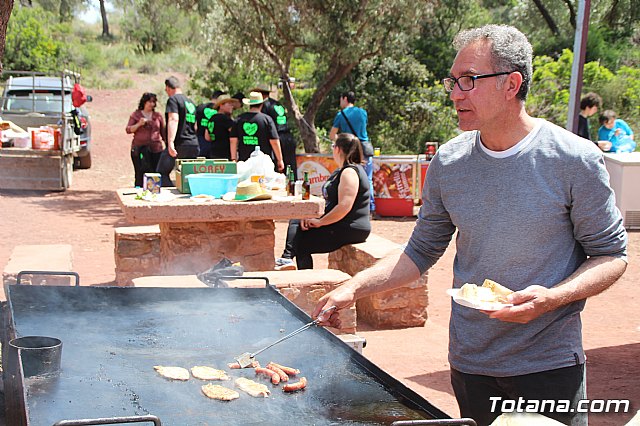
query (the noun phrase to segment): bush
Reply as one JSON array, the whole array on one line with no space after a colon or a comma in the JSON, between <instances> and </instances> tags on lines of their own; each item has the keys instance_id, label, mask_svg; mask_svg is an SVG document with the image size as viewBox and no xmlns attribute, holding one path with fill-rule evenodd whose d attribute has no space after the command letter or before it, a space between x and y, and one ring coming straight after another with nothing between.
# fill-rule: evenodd
<instances>
[{"instance_id":1,"label":"bush","mask_svg":"<svg viewBox=\"0 0 640 426\"><path fill-rule=\"evenodd\" d=\"M63 68L68 57L68 53L65 47L65 40L71 32L67 25L57 23L57 16L38 7L24 7L16 5L13 10L8 24L5 48L4 65L5 69L9 69L26 71L55 72Z\"/></svg>"}]
</instances>

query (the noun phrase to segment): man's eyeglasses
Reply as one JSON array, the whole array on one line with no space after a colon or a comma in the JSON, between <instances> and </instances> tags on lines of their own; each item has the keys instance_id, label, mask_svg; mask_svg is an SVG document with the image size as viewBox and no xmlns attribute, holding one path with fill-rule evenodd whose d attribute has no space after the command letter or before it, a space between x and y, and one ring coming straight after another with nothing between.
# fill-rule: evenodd
<instances>
[{"instance_id":1,"label":"man's eyeglasses","mask_svg":"<svg viewBox=\"0 0 640 426\"><path fill-rule=\"evenodd\" d=\"M454 88L456 83L461 91L469 91L474 89L474 84L475 80L503 75L507 75L517 71L506 71L496 73L475 75L471 76L461 76L458 78L451 77L445 78L442 81L444 87L446 92L452 92Z\"/></svg>"}]
</instances>

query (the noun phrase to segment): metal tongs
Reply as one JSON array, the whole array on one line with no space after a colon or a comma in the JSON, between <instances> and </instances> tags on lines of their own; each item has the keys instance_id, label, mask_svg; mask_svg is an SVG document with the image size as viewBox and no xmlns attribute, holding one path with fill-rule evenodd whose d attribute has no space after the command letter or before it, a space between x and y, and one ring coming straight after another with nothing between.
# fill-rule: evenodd
<instances>
[{"instance_id":1,"label":"metal tongs","mask_svg":"<svg viewBox=\"0 0 640 426\"><path fill-rule=\"evenodd\" d=\"M330 311L337 309L337 306L332 306L320 312L320 313L316 319L308 323L287 335L281 338L267 346L253 353L246 352L242 354L235 358L239 364L241 368L245 368L249 366L253 363L255 356L277 344L294 336L298 334L319 323L319 318L324 314Z\"/></svg>"}]
</instances>

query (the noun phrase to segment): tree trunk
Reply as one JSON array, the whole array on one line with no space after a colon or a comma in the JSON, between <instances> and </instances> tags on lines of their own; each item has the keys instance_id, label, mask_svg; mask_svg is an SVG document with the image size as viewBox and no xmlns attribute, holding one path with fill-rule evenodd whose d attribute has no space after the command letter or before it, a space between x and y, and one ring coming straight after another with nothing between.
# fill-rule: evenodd
<instances>
[{"instance_id":1,"label":"tree trunk","mask_svg":"<svg viewBox=\"0 0 640 426\"><path fill-rule=\"evenodd\" d=\"M0 2L0 73L3 69L3 60L5 49L6 35L8 24L14 4L14 0L6 0Z\"/></svg>"},{"instance_id":2,"label":"tree trunk","mask_svg":"<svg viewBox=\"0 0 640 426\"><path fill-rule=\"evenodd\" d=\"M337 60L333 60L325 77L316 89L304 114L302 114L291 92L288 83L283 85L284 98L286 106L292 111L299 131L301 136L306 153L315 153L319 152L318 138L314 123L316 115L320 106L330 92L358 63L340 64ZM288 81L288 75L282 77Z\"/></svg>"},{"instance_id":3,"label":"tree trunk","mask_svg":"<svg viewBox=\"0 0 640 426\"><path fill-rule=\"evenodd\" d=\"M574 8L571 0L564 0L565 3L569 11L570 17L570 24L574 30L575 32L576 28L576 12Z\"/></svg>"},{"instance_id":4,"label":"tree trunk","mask_svg":"<svg viewBox=\"0 0 640 426\"><path fill-rule=\"evenodd\" d=\"M619 3L619 0L613 0L611 5L604 18L604 21L609 29L613 29L615 27L615 23L617 15L617 11Z\"/></svg>"},{"instance_id":5,"label":"tree trunk","mask_svg":"<svg viewBox=\"0 0 640 426\"><path fill-rule=\"evenodd\" d=\"M533 0L536 6L542 15L548 26L553 34L557 36L560 35L560 31L552 17L549 12L544 5L541 0Z\"/></svg>"},{"instance_id":6,"label":"tree trunk","mask_svg":"<svg viewBox=\"0 0 640 426\"><path fill-rule=\"evenodd\" d=\"M106 38L110 38L110 35L108 21L105 4L105 0L99 0L100 4L100 10L102 21L102 37Z\"/></svg>"}]
</instances>

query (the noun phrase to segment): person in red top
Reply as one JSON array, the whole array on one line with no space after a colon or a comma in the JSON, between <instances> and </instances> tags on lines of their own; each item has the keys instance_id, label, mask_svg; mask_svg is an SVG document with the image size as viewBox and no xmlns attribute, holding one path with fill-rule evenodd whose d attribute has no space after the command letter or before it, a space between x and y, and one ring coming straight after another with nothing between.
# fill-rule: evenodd
<instances>
[{"instance_id":1,"label":"person in red top","mask_svg":"<svg viewBox=\"0 0 640 426\"><path fill-rule=\"evenodd\" d=\"M142 187L144 173L155 173L156 169L163 147L162 135L166 132L164 117L154 110L157 102L156 94L147 92L142 95L139 104L138 109L131 114L126 129L126 134L134 134L131 147L131 157L134 168L135 176L135 187Z\"/></svg>"}]
</instances>

